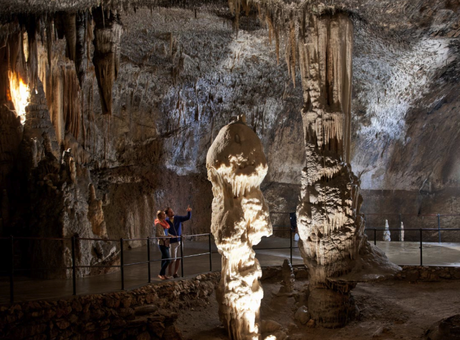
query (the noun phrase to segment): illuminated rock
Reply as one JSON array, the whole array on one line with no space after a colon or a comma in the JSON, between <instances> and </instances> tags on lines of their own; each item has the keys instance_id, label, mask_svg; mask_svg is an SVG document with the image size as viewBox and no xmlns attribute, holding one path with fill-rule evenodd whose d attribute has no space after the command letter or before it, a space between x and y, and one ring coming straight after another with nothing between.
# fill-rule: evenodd
<instances>
[{"instance_id":1,"label":"illuminated rock","mask_svg":"<svg viewBox=\"0 0 460 340\"><path fill-rule=\"evenodd\" d=\"M383 234L383 241L385 241L390 242L391 240L391 234L389 228L388 220L385 220L385 226Z\"/></svg>"},{"instance_id":2,"label":"illuminated rock","mask_svg":"<svg viewBox=\"0 0 460 340\"><path fill-rule=\"evenodd\" d=\"M252 246L259 243L263 236L271 236L272 230L268 208L262 193L259 187L266 174L268 169L262 145L254 131L245 124L243 117L238 117L237 121L222 128L208 151L206 160L208 175L213 187L212 219L211 230L214 236L219 252L222 256L222 271L221 278L216 294L219 305L219 315L222 322L228 331L230 339L260 339L259 318L259 308L263 293L259 280L261 276L261 269Z\"/></svg>"},{"instance_id":3,"label":"illuminated rock","mask_svg":"<svg viewBox=\"0 0 460 340\"><path fill-rule=\"evenodd\" d=\"M400 241L403 242L404 240L404 224L401 220L400 235Z\"/></svg>"},{"instance_id":4,"label":"illuminated rock","mask_svg":"<svg viewBox=\"0 0 460 340\"><path fill-rule=\"evenodd\" d=\"M313 319L318 323L326 327L341 327L354 318L356 308L350 292L358 281L371 279L377 276L396 271L399 267L389 264L384 254L375 250L365 239L363 218L360 212L362 200L359 191L359 179L352 173L350 162L352 54L353 42L353 25L347 14L341 14L317 16L306 14L307 25L302 29L299 46L301 76L304 94L303 123L305 133L306 163L302 176L301 201L297 209L297 222L300 239L298 244L305 263L309 267L310 279L310 293L308 301L308 309ZM374 270L373 275L368 274L370 269Z\"/></svg>"}]
</instances>

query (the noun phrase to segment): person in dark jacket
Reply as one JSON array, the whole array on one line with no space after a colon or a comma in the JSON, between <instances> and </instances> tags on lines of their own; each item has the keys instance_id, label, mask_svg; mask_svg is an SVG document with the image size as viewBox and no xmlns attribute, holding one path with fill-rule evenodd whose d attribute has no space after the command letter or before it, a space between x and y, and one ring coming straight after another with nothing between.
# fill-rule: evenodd
<instances>
[{"instance_id":1,"label":"person in dark jacket","mask_svg":"<svg viewBox=\"0 0 460 340\"><path fill-rule=\"evenodd\" d=\"M175 216L173 210L169 207L165 209L166 216L166 220L170 226L168 230L168 234L171 235L170 252L171 258L176 258L176 260L172 260L168 268L168 275L177 278L179 274L177 274L180 264L180 254L179 249L181 248L182 240L181 236L182 234L182 223L190 219L192 210L189 205L186 210L188 215L184 216Z\"/></svg>"}]
</instances>

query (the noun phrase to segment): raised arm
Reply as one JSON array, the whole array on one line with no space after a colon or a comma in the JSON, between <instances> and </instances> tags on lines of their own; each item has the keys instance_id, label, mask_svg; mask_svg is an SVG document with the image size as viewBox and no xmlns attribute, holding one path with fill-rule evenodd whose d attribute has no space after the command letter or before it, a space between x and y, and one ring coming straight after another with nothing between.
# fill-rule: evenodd
<instances>
[{"instance_id":1,"label":"raised arm","mask_svg":"<svg viewBox=\"0 0 460 340\"><path fill-rule=\"evenodd\" d=\"M187 215L185 216L175 216L174 218L180 222L183 222L188 220L191 219L192 214L191 213L192 210L189 205L187 209Z\"/></svg>"}]
</instances>

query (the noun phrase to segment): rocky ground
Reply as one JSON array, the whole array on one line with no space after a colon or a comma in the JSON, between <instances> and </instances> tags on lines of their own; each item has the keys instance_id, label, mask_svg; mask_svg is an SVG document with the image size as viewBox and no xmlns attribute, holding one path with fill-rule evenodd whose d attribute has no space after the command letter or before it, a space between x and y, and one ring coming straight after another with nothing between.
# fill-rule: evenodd
<instances>
[{"instance_id":1,"label":"rocky ground","mask_svg":"<svg viewBox=\"0 0 460 340\"><path fill-rule=\"evenodd\" d=\"M308 285L306 279L296 280L294 295L290 296L278 294L280 287L280 282L263 282L265 296L262 302L261 313L262 322L265 329L271 328L279 339L417 339L423 338L431 325L444 318L460 313L460 297L458 293L460 286L460 280L412 283L407 281L392 280L380 282L359 284L353 291L359 311L358 319L341 329L325 329L308 323L304 325L293 317L302 304L301 300L302 292ZM218 318L216 301L212 296L206 305L198 306L182 311L179 315L176 325L181 332L184 339L203 340L218 339L228 339L227 335Z\"/></svg>"}]
</instances>

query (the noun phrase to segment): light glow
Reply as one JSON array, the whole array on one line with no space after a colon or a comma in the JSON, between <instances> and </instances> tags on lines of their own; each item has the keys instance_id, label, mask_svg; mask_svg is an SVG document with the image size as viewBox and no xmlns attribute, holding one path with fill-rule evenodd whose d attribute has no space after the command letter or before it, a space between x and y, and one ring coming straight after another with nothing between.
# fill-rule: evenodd
<instances>
[{"instance_id":1,"label":"light glow","mask_svg":"<svg viewBox=\"0 0 460 340\"><path fill-rule=\"evenodd\" d=\"M10 89L11 99L13 103L17 116L20 117L21 124L24 125L26 118L26 114L25 109L29 102L30 91L28 86L24 82L22 79L15 74L10 72L9 76L10 84Z\"/></svg>"}]
</instances>

